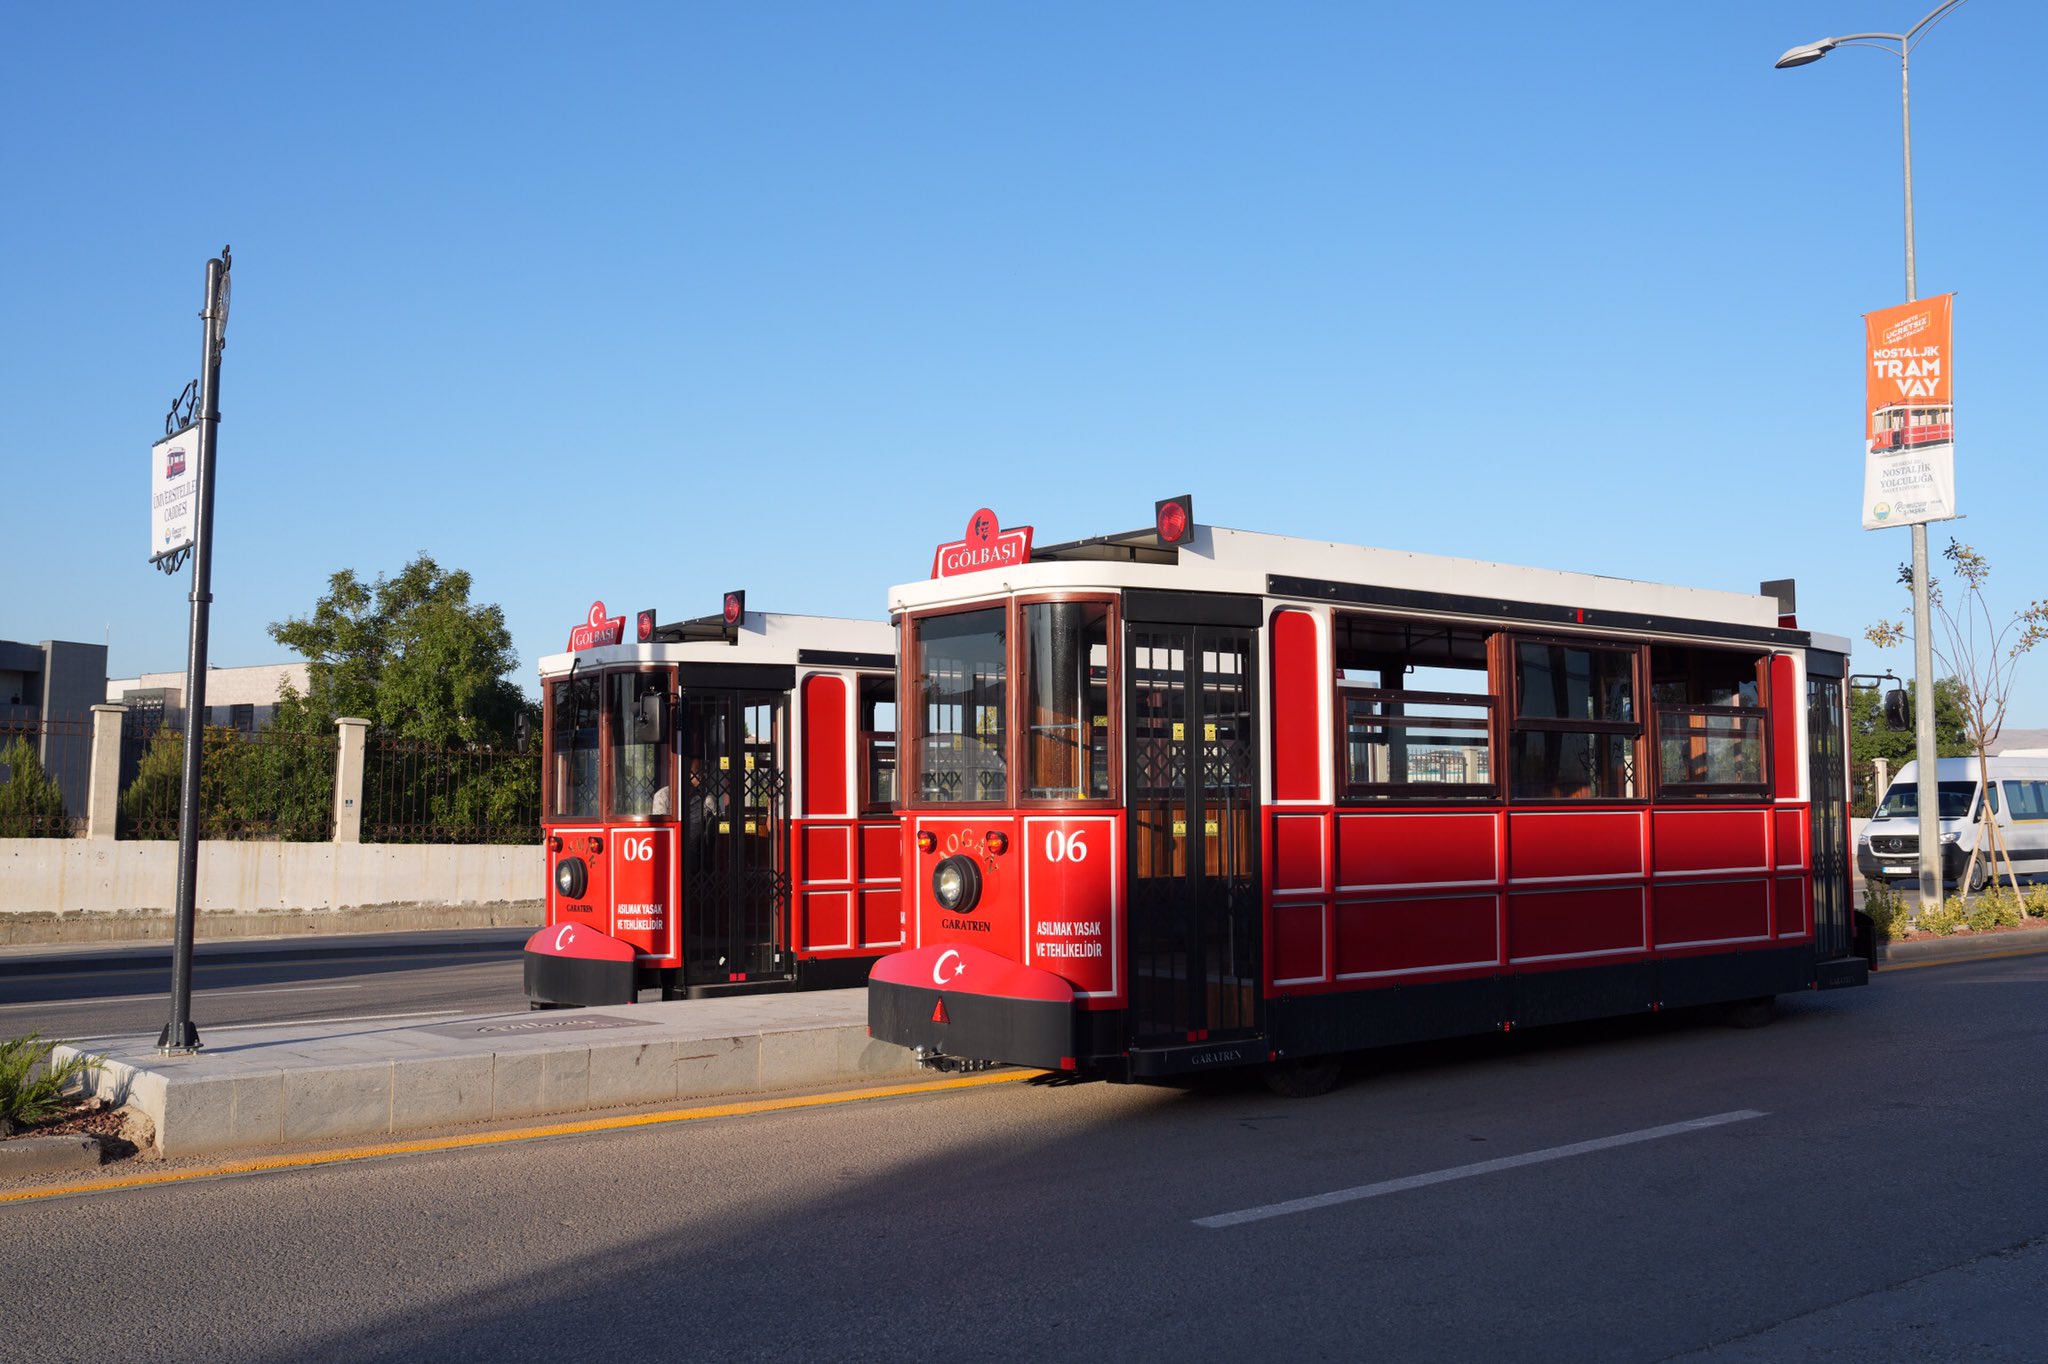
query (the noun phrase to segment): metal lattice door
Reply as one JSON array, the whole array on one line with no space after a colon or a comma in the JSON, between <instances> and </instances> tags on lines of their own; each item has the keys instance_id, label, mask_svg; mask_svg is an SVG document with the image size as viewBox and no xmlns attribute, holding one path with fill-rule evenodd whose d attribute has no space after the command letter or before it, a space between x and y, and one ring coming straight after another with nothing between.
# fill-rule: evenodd
<instances>
[{"instance_id":1,"label":"metal lattice door","mask_svg":"<svg viewBox=\"0 0 2048 1364\"><path fill-rule=\"evenodd\" d=\"M1848 790L1842 680L1816 677L1808 681L1812 856L1814 929L1819 957L1829 959L1846 955L1851 949L1851 898L1848 841Z\"/></svg>"},{"instance_id":2,"label":"metal lattice door","mask_svg":"<svg viewBox=\"0 0 2048 1364\"><path fill-rule=\"evenodd\" d=\"M791 893L786 861L788 780L784 750L784 698L776 693L692 690L683 697L678 744L683 795L682 928L685 981L695 985L784 974L790 965L781 940Z\"/></svg>"},{"instance_id":3,"label":"metal lattice door","mask_svg":"<svg viewBox=\"0 0 2048 1364\"><path fill-rule=\"evenodd\" d=\"M1250 631L1185 625L1157 626L1133 623L1127 629L1131 902L1130 1019L1133 1044L1163 1044L1253 1031L1259 1026L1258 753L1252 678L1256 653Z\"/></svg>"}]
</instances>

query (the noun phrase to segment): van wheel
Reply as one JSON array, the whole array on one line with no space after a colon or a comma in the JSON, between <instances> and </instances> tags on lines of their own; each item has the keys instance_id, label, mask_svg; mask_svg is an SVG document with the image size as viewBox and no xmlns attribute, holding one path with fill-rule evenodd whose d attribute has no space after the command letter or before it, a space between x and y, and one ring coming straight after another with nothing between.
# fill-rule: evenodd
<instances>
[{"instance_id":1,"label":"van wheel","mask_svg":"<svg viewBox=\"0 0 2048 1364\"><path fill-rule=\"evenodd\" d=\"M1335 1087L1341 1071L1342 1057L1331 1056L1271 1062L1264 1069L1264 1082L1269 1091L1282 1097L1297 1099L1318 1097L1327 1093Z\"/></svg>"},{"instance_id":2,"label":"van wheel","mask_svg":"<svg viewBox=\"0 0 2048 1364\"><path fill-rule=\"evenodd\" d=\"M1974 894L1982 892L1993 878L1990 857L1979 857L1974 873L1969 879L1969 893Z\"/></svg>"},{"instance_id":3,"label":"van wheel","mask_svg":"<svg viewBox=\"0 0 2048 1364\"><path fill-rule=\"evenodd\" d=\"M1724 1018L1729 1026L1742 1029L1754 1029L1768 1025L1775 1016L1775 996L1763 996L1729 1004L1725 1007Z\"/></svg>"}]
</instances>

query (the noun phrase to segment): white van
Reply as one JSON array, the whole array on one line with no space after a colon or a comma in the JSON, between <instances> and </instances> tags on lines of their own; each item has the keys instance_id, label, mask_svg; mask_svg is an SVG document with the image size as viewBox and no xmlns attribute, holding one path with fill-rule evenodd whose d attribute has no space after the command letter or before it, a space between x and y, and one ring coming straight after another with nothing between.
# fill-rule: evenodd
<instances>
[{"instance_id":1,"label":"white van","mask_svg":"<svg viewBox=\"0 0 2048 1364\"><path fill-rule=\"evenodd\" d=\"M1978 759L1971 757L1937 759L1942 878L1947 887L1957 884L1980 840L1984 840L1971 887L1979 888L1991 877L1991 845L1984 837L1984 806L1997 822L2000 840L2021 880L2048 873L2048 754L2032 751L1991 756L1982 806L1979 801ZM1859 872L1874 883L1912 883L1917 877L1918 819L1917 762L1908 762L1900 770L1859 838L1856 853Z\"/></svg>"}]
</instances>

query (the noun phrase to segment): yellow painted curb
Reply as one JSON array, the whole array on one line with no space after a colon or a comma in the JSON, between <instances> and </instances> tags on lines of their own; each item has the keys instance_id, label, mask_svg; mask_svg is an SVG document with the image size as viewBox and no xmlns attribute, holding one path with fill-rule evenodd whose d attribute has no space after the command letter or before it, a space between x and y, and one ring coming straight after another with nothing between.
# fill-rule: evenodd
<instances>
[{"instance_id":1,"label":"yellow painted curb","mask_svg":"<svg viewBox=\"0 0 2048 1364\"><path fill-rule=\"evenodd\" d=\"M1892 964L1881 963L1876 974L1881 975L1894 972L1940 966L1949 966L2040 955L2048 952L2047 946L2001 952L1977 954L1944 959Z\"/></svg>"},{"instance_id":2,"label":"yellow painted curb","mask_svg":"<svg viewBox=\"0 0 2048 1364\"><path fill-rule=\"evenodd\" d=\"M853 1102L956 1090L1025 1080L1043 1073L1031 1069L789 1098L745 1101L695 1108L576 1121L497 1132L397 1142L327 1152L261 1158L184 1171L158 1173L0 1193L0 1204L32 1201L79 1194L354 1162L391 1156L484 1147L555 1137L669 1124L712 1118L744 1116L805 1109Z\"/></svg>"}]
</instances>

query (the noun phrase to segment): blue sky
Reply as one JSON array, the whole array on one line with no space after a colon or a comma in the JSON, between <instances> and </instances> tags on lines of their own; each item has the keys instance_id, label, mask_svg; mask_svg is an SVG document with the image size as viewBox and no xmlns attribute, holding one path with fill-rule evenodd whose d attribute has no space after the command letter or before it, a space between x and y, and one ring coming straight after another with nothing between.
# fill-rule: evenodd
<instances>
[{"instance_id":1,"label":"blue sky","mask_svg":"<svg viewBox=\"0 0 2048 1364\"><path fill-rule=\"evenodd\" d=\"M109 640L114 674L182 667L188 590L147 565L147 450L171 398L196 369L203 261L231 241L236 285L224 374L212 660L226 666L279 659L265 625L311 608L334 569L392 573L425 549L507 610L526 683L594 599L683 618L743 585L753 608L871 616L982 503L1052 541L1143 525L1154 497L1191 489L1202 520L1251 529L1737 590L1796 576L1802 625L1848 635L1902 608L1906 532L1860 530L1861 313L1902 299L1897 63L1867 50L1776 73L1779 52L1820 35L1910 26L1923 3L1697 5L1033 4L409 5L25 6L5 20L11 71L0 98L7 302L0 343L9 516L0 638ZM1920 293L1957 291L1959 522L1934 526L1989 553L2001 606L2048 594L2036 342L2048 301L2041 263L2048 6L1971 0L1915 54L1915 137ZM2048 653L2024 665L2010 724L2048 726ZM1911 667L1864 646L1859 667Z\"/></svg>"}]
</instances>

